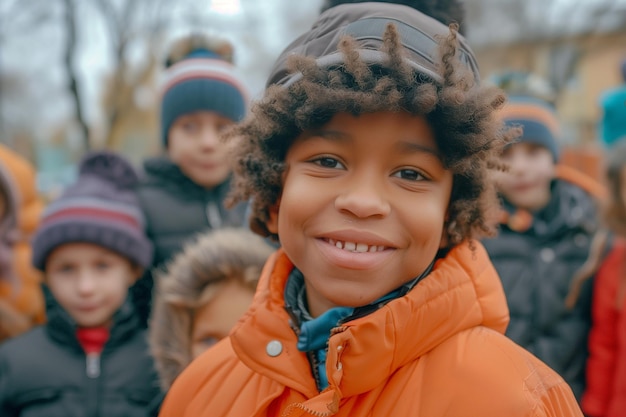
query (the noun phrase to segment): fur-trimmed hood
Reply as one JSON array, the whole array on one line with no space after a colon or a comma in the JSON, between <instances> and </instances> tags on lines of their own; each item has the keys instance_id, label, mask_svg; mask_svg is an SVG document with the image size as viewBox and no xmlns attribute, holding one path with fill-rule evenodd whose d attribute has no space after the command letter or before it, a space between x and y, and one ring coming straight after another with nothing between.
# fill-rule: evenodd
<instances>
[{"instance_id":1,"label":"fur-trimmed hood","mask_svg":"<svg viewBox=\"0 0 626 417\"><path fill-rule=\"evenodd\" d=\"M182 251L164 268L156 273L156 288L152 316L150 320L150 346L159 373L162 389L167 390L178 375L192 360L191 347L191 335L194 313L196 309L206 304L211 298L216 286L212 285L221 281L236 279L248 286L254 292L264 263L274 250L263 238L244 228L224 228L199 235L197 239L187 244Z\"/></svg>"}]
</instances>

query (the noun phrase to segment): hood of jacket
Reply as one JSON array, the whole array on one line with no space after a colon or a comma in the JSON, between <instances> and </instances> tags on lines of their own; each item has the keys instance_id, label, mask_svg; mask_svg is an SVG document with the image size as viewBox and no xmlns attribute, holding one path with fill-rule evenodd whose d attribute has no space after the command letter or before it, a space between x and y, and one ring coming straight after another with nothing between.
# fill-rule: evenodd
<instances>
[{"instance_id":1,"label":"hood of jacket","mask_svg":"<svg viewBox=\"0 0 626 417\"><path fill-rule=\"evenodd\" d=\"M13 181L8 172L0 162L0 197L3 201L2 213L0 212L0 280L4 280L15 284L16 278L13 262L13 246L18 239L17 218L17 194L14 188Z\"/></svg>"},{"instance_id":2,"label":"hood of jacket","mask_svg":"<svg viewBox=\"0 0 626 417\"><path fill-rule=\"evenodd\" d=\"M19 204L17 208L18 212L18 227L26 239L36 230L38 225L40 216L44 206L42 201L38 194L36 187L36 176L34 168L31 164L18 154L4 146L0 145L0 163L5 167L12 179L18 194L18 198Z\"/></svg>"},{"instance_id":3,"label":"hood of jacket","mask_svg":"<svg viewBox=\"0 0 626 417\"><path fill-rule=\"evenodd\" d=\"M162 388L166 391L179 373L192 361L191 346L191 336L195 309L204 305L215 285L227 280L239 280L249 287L250 291L254 291L264 264L274 249L261 237L244 228L223 228L203 234L195 241L191 243L167 265L167 269L158 272L157 284L153 304L153 311L149 328L150 346L159 374Z\"/></svg>"},{"instance_id":4,"label":"hood of jacket","mask_svg":"<svg viewBox=\"0 0 626 417\"><path fill-rule=\"evenodd\" d=\"M473 241L474 250L468 242L457 246L444 258L437 261L432 272L405 296L394 300L372 314L346 323L335 331L329 340L327 362L329 385L339 398L356 395L373 389L381 384L398 369L428 352L455 334L477 326L485 326L504 334L509 318L506 300L498 277L481 244ZM293 266L284 252L280 250L269 262L259 283L252 307L231 334L231 343L240 360L253 370L311 397L318 395L314 379L302 379L302 372L309 372L309 364L306 356L300 352L286 351L282 361L272 361L264 349L258 349L273 341L285 346L297 346L297 337L289 324L289 317L284 308L284 288ZM362 369L368 372L343 373L343 369Z\"/></svg>"},{"instance_id":5,"label":"hood of jacket","mask_svg":"<svg viewBox=\"0 0 626 417\"><path fill-rule=\"evenodd\" d=\"M11 281L0 279L0 297L6 301L3 310L10 311L10 316L13 323L17 323L18 316L20 322L28 323L28 326L18 326L23 330L32 325L42 323L45 319L45 309L42 291L40 285L42 276L31 264L31 253L30 238L37 228L44 205L37 192L36 186L35 171L32 165L19 155L5 146L0 145L0 163L3 179L12 186L15 208L15 228L6 224L1 226L13 229L13 235L10 239L12 247L11 261L15 280ZM0 324L6 319L6 315L1 315ZM5 249L0 246L0 252Z\"/></svg>"}]
</instances>

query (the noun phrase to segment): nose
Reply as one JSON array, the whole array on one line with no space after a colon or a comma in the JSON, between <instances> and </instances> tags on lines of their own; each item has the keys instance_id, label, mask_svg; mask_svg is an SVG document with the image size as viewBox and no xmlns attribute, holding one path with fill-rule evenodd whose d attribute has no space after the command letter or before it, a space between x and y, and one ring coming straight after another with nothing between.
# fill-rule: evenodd
<instances>
[{"instance_id":1,"label":"nose","mask_svg":"<svg viewBox=\"0 0 626 417\"><path fill-rule=\"evenodd\" d=\"M92 274L85 270L81 270L78 279L78 286L77 284L79 294L83 295L83 296L92 294L96 289L96 281Z\"/></svg>"},{"instance_id":2,"label":"nose","mask_svg":"<svg viewBox=\"0 0 626 417\"><path fill-rule=\"evenodd\" d=\"M346 186L345 190L338 195L335 200L335 208L341 212L348 213L356 217L363 219L373 217L386 217L392 210L385 191L385 186L377 181L370 175L360 175L356 173L351 176L352 180Z\"/></svg>"},{"instance_id":3,"label":"nose","mask_svg":"<svg viewBox=\"0 0 626 417\"><path fill-rule=\"evenodd\" d=\"M220 142L220 137L219 133L217 129L213 127L203 127L201 134L200 142L201 140L201 146L203 150L212 150L219 146Z\"/></svg>"}]
</instances>

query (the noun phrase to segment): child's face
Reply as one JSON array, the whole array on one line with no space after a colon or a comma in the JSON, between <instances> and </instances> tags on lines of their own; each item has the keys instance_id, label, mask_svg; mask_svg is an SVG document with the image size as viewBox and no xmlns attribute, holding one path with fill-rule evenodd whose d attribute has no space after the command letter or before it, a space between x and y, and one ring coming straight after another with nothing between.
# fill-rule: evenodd
<instances>
[{"instance_id":1,"label":"child's face","mask_svg":"<svg viewBox=\"0 0 626 417\"><path fill-rule=\"evenodd\" d=\"M139 271L133 267L130 261L116 253L96 245L84 243L70 243L57 247L48 257L46 263L46 278L48 286L55 298L80 327L97 327L110 325L113 315L122 305L127 295L129 287L139 275Z\"/></svg>"},{"instance_id":2,"label":"child's face","mask_svg":"<svg viewBox=\"0 0 626 417\"><path fill-rule=\"evenodd\" d=\"M229 280L220 285L215 294L207 304L201 307L195 312L192 331L192 355L194 359L218 341L227 336L232 328L251 304L254 294L254 290L235 280Z\"/></svg>"},{"instance_id":3,"label":"child's face","mask_svg":"<svg viewBox=\"0 0 626 417\"><path fill-rule=\"evenodd\" d=\"M216 113L202 111L184 115L176 119L170 128L168 140L168 153L172 161L179 166L183 173L197 184L206 188L212 188L223 182L232 170L227 155L227 146L219 140L219 136L224 129L234 123L230 120Z\"/></svg>"},{"instance_id":4,"label":"child's face","mask_svg":"<svg viewBox=\"0 0 626 417\"><path fill-rule=\"evenodd\" d=\"M355 117L344 113L338 114L319 130L303 132L293 143L286 156L287 169L284 176L282 193L278 206L271 214L267 229L279 235L281 244L291 261L304 273L310 311L315 317L334 306L362 306L372 302L421 274L434 258L442 243L444 224L451 194L453 175L441 162L432 130L425 118L404 113L378 112Z\"/></svg>"},{"instance_id":5,"label":"child's face","mask_svg":"<svg viewBox=\"0 0 626 417\"><path fill-rule=\"evenodd\" d=\"M522 142L507 147L503 154L503 160L509 165L509 171L498 174L497 181L500 193L512 204L516 207L533 211L539 210L548 204L551 194L550 185L555 176L555 164L551 153L546 147L530 143Z\"/></svg>"}]
</instances>

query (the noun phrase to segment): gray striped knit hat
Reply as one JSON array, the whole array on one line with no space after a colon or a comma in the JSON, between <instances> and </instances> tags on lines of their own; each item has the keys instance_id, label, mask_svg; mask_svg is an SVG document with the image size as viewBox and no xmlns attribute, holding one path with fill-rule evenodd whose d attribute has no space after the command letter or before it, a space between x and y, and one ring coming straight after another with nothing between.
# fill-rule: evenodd
<instances>
[{"instance_id":1,"label":"gray striped knit hat","mask_svg":"<svg viewBox=\"0 0 626 417\"><path fill-rule=\"evenodd\" d=\"M130 163L119 155L106 151L87 154L80 163L77 181L66 189L62 195L48 206L44 212L41 223L33 241L33 265L44 272L47 257L57 247L64 244L81 242L99 245L122 255L138 266L146 268L152 264L153 246L145 234L145 221L134 189L139 178Z\"/></svg>"}]
</instances>

